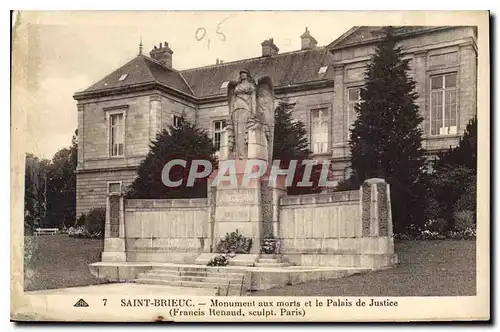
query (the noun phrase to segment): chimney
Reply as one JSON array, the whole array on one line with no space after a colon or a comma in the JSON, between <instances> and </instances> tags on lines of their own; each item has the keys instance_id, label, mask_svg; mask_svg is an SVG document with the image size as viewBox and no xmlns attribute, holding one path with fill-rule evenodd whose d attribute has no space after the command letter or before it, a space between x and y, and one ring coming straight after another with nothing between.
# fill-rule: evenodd
<instances>
[{"instance_id":1,"label":"chimney","mask_svg":"<svg viewBox=\"0 0 500 332\"><path fill-rule=\"evenodd\" d=\"M167 42L161 43L160 41L159 46L160 47L154 46L153 50L151 50L150 55L150 57L156 60L162 64L166 67L170 69L172 69L172 56L173 52L170 48Z\"/></svg>"},{"instance_id":2,"label":"chimney","mask_svg":"<svg viewBox=\"0 0 500 332\"><path fill-rule=\"evenodd\" d=\"M274 44L273 39L274 38L269 38L271 39L266 40L261 43L262 47L262 56L266 57L278 54L279 48Z\"/></svg>"},{"instance_id":3,"label":"chimney","mask_svg":"<svg viewBox=\"0 0 500 332\"><path fill-rule=\"evenodd\" d=\"M307 27L306 27L305 31L301 36L301 49L304 50L314 49L316 47L317 43L316 39L310 35L310 34Z\"/></svg>"}]
</instances>

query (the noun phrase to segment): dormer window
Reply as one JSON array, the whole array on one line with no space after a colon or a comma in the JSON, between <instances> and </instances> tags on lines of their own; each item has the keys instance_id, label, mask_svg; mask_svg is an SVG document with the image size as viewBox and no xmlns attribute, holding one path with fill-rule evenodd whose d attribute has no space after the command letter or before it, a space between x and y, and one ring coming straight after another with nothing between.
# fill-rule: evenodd
<instances>
[{"instance_id":1,"label":"dormer window","mask_svg":"<svg viewBox=\"0 0 500 332\"><path fill-rule=\"evenodd\" d=\"M318 75L322 75L322 74L326 73L328 66L324 66L320 67L320 68L318 72Z\"/></svg>"},{"instance_id":2,"label":"dormer window","mask_svg":"<svg viewBox=\"0 0 500 332\"><path fill-rule=\"evenodd\" d=\"M123 81L127 78L128 74L125 74L121 75L119 79L117 80L122 81Z\"/></svg>"},{"instance_id":3,"label":"dormer window","mask_svg":"<svg viewBox=\"0 0 500 332\"><path fill-rule=\"evenodd\" d=\"M221 85L221 87L219 88L223 89L227 88L229 81L224 81Z\"/></svg>"}]
</instances>

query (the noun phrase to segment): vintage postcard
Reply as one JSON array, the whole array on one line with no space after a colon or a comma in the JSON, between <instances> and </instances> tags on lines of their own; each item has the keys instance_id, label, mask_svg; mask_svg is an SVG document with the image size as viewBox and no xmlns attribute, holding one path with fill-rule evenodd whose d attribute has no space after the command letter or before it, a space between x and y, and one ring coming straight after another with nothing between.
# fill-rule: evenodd
<instances>
[{"instance_id":1,"label":"vintage postcard","mask_svg":"<svg viewBox=\"0 0 500 332\"><path fill-rule=\"evenodd\" d=\"M12 13L12 124L11 317L12 321L173 322L298 322L480 321L490 320L490 148L489 12L452 12L218 11L179 12L20 11Z\"/></svg>"}]
</instances>

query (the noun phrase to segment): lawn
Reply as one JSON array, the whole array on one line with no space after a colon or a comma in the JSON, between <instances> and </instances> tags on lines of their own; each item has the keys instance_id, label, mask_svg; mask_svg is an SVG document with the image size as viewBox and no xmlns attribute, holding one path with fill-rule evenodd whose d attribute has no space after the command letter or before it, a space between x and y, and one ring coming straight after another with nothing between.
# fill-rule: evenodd
<instances>
[{"instance_id":1,"label":"lawn","mask_svg":"<svg viewBox=\"0 0 500 332\"><path fill-rule=\"evenodd\" d=\"M460 241L447 240L443 241L409 241L397 242L395 247L401 263L396 267L386 270L367 273L340 279L312 282L250 293L254 296L369 296L457 296L476 295L476 258L475 241ZM88 264L99 261L103 245L101 240L71 238L65 234L54 236L41 236L32 238L38 246L33 264L36 269L36 277L32 278L30 284L25 286L26 290L37 290L97 284L98 280L90 274Z\"/></svg>"},{"instance_id":2,"label":"lawn","mask_svg":"<svg viewBox=\"0 0 500 332\"><path fill-rule=\"evenodd\" d=\"M447 240L443 241L408 241L398 242L394 245L400 261L398 266L390 269L351 276L346 278L312 282L267 290L254 292L250 295L257 296L472 296L476 294L476 248L475 241L460 240L462 241Z\"/></svg>"},{"instance_id":3,"label":"lawn","mask_svg":"<svg viewBox=\"0 0 500 332\"><path fill-rule=\"evenodd\" d=\"M67 235L44 235L46 236L31 237L36 248L31 266L36 274L28 281L25 273L25 291L68 287L97 284L99 280L91 275L88 264L101 260L101 254L103 247L103 240L91 239L72 238Z\"/></svg>"}]
</instances>

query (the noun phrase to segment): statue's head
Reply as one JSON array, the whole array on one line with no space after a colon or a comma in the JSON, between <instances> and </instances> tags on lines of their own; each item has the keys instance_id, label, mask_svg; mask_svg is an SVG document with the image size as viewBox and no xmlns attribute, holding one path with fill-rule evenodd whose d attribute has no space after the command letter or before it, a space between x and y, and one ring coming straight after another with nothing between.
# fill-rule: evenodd
<instances>
[{"instance_id":1,"label":"statue's head","mask_svg":"<svg viewBox=\"0 0 500 332\"><path fill-rule=\"evenodd\" d=\"M251 75L249 70L245 68L239 71L239 77L238 82L246 81L253 84L256 84L255 81Z\"/></svg>"},{"instance_id":2,"label":"statue's head","mask_svg":"<svg viewBox=\"0 0 500 332\"><path fill-rule=\"evenodd\" d=\"M250 74L248 70L246 69L242 69L242 71L241 69L239 73L240 79L241 80L245 80L249 78Z\"/></svg>"}]
</instances>

